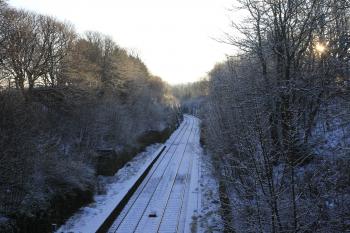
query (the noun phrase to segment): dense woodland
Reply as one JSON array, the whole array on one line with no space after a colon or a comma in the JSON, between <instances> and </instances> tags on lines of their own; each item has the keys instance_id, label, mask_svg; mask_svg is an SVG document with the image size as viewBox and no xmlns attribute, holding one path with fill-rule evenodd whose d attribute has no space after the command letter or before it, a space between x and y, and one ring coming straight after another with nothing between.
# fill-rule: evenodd
<instances>
[{"instance_id":1,"label":"dense woodland","mask_svg":"<svg viewBox=\"0 0 350 233\"><path fill-rule=\"evenodd\" d=\"M184 112L194 115L199 117L199 112L198 111L204 103L205 99L208 94L208 77L204 78L203 78L196 82L183 84L173 85L171 89L174 96L179 102L181 107L181 111Z\"/></svg>"},{"instance_id":2,"label":"dense woodland","mask_svg":"<svg viewBox=\"0 0 350 233\"><path fill-rule=\"evenodd\" d=\"M209 153L213 156L220 182L222 198L224 205L223 216L227 232L346 232L350 231L350 52L350 2L343 0L280 0L276 1L262 0L240 0L240 9L245 12L246 17L241 24L232 23L233 29L241 33L229 34L223 41L240 49L240 54L229 58L224 62L216 65L210 73L206 102L202 109L203 129L202 136Z\"/></svg>"},{"instance_id":3,"label":"dense woodland","mask_svg":"<svg viewBox=\"0 0 350 233\"><path fill-rule=\"evenodd\" d=\"M95 151L108 148L123 153L126 160L153 141L141 139L150 132L162 132L155 140L163 139L161 135L168 134L176 121L175 114L177 105L168 85L159 78L151 75L139 57L129 54L127 50L121 48L109 37L96 32L87 32L82 35L77 33L72 25L57 20L51 17L12 8L4 1L0 0L0 232L49 232L52 223L60 224L71 213L84 203L90 201L96 186L96 177L99 173L98 169L103 173L104 166L98 168L99 154Z\"/></svg>"}]
</instances>

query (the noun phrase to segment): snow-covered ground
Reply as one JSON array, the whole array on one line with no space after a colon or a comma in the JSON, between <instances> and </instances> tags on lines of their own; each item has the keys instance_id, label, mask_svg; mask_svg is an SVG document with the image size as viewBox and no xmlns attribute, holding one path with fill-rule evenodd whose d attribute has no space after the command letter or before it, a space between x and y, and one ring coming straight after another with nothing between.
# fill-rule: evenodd
<instances>
[{"instance_id":1,"label":"snow-covered ground","mask_svg":"<svg viewBox=\"0 0 350 233\"><path fill-rule=\"evenodd\" d=\"M161 144L155 144L146 148L145 152L138 154L133 160L129 162L112 177L99 177L99 187L104 190L103 194L97 195L94 196L94 202L87 206L82 208L76 213L63 225L55 232L60 233L69 233L73 232L76 233L94 233L109 215L131 187L157 154L156 152L161 146Z\"/></svg>"},{"instance_id":2,"label":"snow-covered ground","mask_svg":"<svg viewBox=\"0 0 350 233\"><path fill-rule=\"evenodd\" d=\"M164 233L169 232L220 232L220 220L219 213L220 207L219 203L218 188L210 168L204 160L203 152L200 145L200 119L186 115L183 122L180 127L173 135L173 139L166 141L167 148L159 160L154 166L149 174L132 197L122 212L115 221L109 231L111 233L119 232L124 233L134 232L147 233L160 232Z\"/></svg>"},{"instance_id":3,"label":"snow-covered ground","mask_svg":"<svg viewBox=\"0 0 350 233\"><path fill-rule=\"evenodd\" d=\"M112 226L109 232L142 232L146 233L159 232L222 232L222 222L219 214L220 208L218 185L213 175L211 164L208 156L204 156L199 140L200 136L200 122L198 118L186 115L184 121L165 143L166 148L149 173L127 204ZM84 233L95 232L141 174L157 153L153 153L161 146L159 144L147 148L146 152L139 154L113 177L100 177L100 181L105 189L105 194L95 195L95 202L81 209L60 228L57 233L65 232Z\"/></svg>"},{"instance_id":4,"label":"snow-covered ground","mask_svg":"<svg viewBox=\"0 0 350 233\"><path fill-rule=\"evenodd\" d=\"M323 157L327 158L336 156L338 157L343 156L347 156L347 151L349 150L350 140L350 124L345 120L338 118L326 121L322 120L318 121L315 128L313 132L313 136L311 140L315 147L314 149L317 155L325 156Z\"/></svg>"},{"instance_id":5,"label":"snow-covered ground","mask_svg":"<svg viewBox=\"0 0 350 233\"><path fill-rule=\"evenodd\" d=\"M215 177L211 159L209 155L205 154L199 143L199 132L200 128L198 128L196 133L197 135L197 141L193 149L193 154L194 158L192 172L191 176L192 176L190 188L189 200L187 204L187 208L192 210L192 216L188 215L184 232L189 233L189 232L206 233L218 233L223 232L223 223L220 215L221 205L220 206L219 187ZM192 202L197 199L197 203ZM197 195L197 198L192 196Z\"/></svg>"},{"instance_id":6,"label":"snow-covered ground","mask_svg":"<svg viewBox=\"0 0 350 233\"><path fill-rule=\"evenodd\" d=\"M191 177L193 158L193 149L197 136L195 132L198 127L196 123L199 120L190 116L185 116L183 121L178 130L176 130L170 139L165 143L166 149L153 167L148 175L134 194L129 201L108 232L119 232L123 233L134 232L145 232L149 233L158 232L181 232L178 228L185 219L183 216L192 216L191 211L184 212L187 206L187 199L189 191L189 181ZM198 201L190 199L194 203ZM197 186L199 182L194 182Z\"/></svg>"},{"instance_id":7,"label":"snow-covered ground","mask_svg":"<svg viewBox=\"0 0 350 233\"><path fill-rule=\"evenodd\" d=\"M219 194L219 186L216 177L214 176L214 172L211 159L209 155L205 155L201 150L200 163L201 174L199 180L201 196L201 209L199 215L198 221L193 221L192 225L193 224L198 224L198 232L205 233L216 233L223 232L223 222L221 216L220 217L221 206Z\"/></svg>"}]
</instances>

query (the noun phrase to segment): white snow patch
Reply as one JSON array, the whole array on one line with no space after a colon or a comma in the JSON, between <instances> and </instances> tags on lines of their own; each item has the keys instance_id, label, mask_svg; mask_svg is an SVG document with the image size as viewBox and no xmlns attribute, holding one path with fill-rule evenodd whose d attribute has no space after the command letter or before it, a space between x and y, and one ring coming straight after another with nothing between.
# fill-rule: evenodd
<instances>
[{"instance_id":1,"label":"white snow patch","mask_svg":"<svg viewBox=\"0 0 350 233\"><path fill-rule=\"evenodd\" d=\"M198 232L213 233L219 233L224 231L223 222L220 214L221 206L219 194L219 185L217 179L214 174L214 170L210 156L206 154L202 153L202 156L200 156L200 163L201 175L199 181L200 185L201 199L201 211L199 217L199 225Z\"/></svg>"},{"instance_id":2,"label":"white snow patch","mask_svg":"<svg viewBox=\"0 0 350 233\"><path fill-rule=\"evenodd\" d=\"M336 118L325 123L321 120L318 121L316 126L313 132L313 136L310 141L315 144L315 152L319 155L328 157L337 155L337 157L342 156L346 156L345 152L349 150L350 140L350 134L349 136L350 128L350 123L344 123L342 119Z\"/></svg>"}]
</instances>

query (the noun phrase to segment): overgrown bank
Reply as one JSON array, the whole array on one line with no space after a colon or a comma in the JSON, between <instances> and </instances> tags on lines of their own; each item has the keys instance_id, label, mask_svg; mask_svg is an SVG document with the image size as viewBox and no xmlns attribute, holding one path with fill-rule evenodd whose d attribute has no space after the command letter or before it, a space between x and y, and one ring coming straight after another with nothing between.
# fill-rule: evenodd
<instances>
[{"instance_id":1,"label":"overgrown bank","mask_svg":"<svg viewBox=\"0 0 350 233\"><path fill-rule=\"evenodd\" d=\"M349 38L349 6L341 1L245 1L240 1L241 9L246 10L247 16L241 24L234 24L235 28L241 32L241 37L229 36L228 41L241 50L241 54L230 58L226 61L216 65L209 75L208 95L202 109L203 129L204 140L218 166L219 177L226 190L228 203L232 216L226 216L226 226L233 232L346 232L350 230L350 195L349 170L350 120L349 116L350 96L350 72L349 53L350 43L342 43Z\"/></svg>"},{"instance_id":2,"label":"overgrown bank","mask_svg":"<svg viewBox=\"0 0 350 233\"><path fill-rule=\"evenodd\" d=\"M200 93L205 96L200 102L193 98L186 102L185 109L197 113L203 121L202 136L207 148L213 157L221 187L222 201L225 205L223 215L227 232L295 232L324 232L341 233L350 231L350 169L349 149L350 145L350 80L349 5L344 1L261 1L241 0L239 5L245 16L241 22L233 22L233 29L241 33L228 35L227 41L241 52L216 65L209 74L209 79L181 89L184 96L197 97L198 90L191 91L192 87L204 86Z\"/></svg>"},{"instance_id":3,"label":"overgrown bank","mask_svg":"<svg viewBox=\"0 0 350 233\"><path fill-rule=\"evenodd\" d=\"M81 206L91 201L92 196L96 189L96 177L101 174L108 175L113 173L147 145L164 140L176 126L179 116L176 102L170 93L168 85L148 72L147 68L140 58L117 46L110 37L94 32L78 35L70 25L50 17L12 8L0 0L0 164L0 232L50 232L53 228L52 224L59 224Z\"/></svg>"}]
</instances>

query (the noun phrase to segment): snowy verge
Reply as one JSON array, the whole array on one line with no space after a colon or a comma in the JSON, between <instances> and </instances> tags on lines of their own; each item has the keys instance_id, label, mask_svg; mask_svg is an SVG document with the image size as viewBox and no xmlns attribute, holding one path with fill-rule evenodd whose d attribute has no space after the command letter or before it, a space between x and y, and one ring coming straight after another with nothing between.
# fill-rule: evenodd
<instances>
[{"instance_id":1,"label":"snowy verge","mask_svg":"<svg viewBox=\"0 0 350 233\"><path fill-rule=\"evenodd\" d=\"M98 194L94 196L94 202L82 208L70 218L55 233L93 233L97 231L107 217L111 214L114 209L142 174L157 155L162 147L161 144L155 144L146 148L145 152L140 153L122 168L112 177L107 177L99 176L99 185L106 191L102 194Z\"/></svg>"},{"instance_id":2,"label":"snowy verge","mask_svg":"<svg viewBox=\"0 0 350 233\"><path fill-rule=\"evenodd\" d=\"M200 176L199 181L201 197L201 210L198 219L199 226L197 232L204 233L218 233L224 231L223 226L223 221L221 217L221 206L219 192L219 185L217 179L214 174L215 173L210 156L204 152L202 152L199 161L200 165Z\"/></svg>"}]
</instances>

